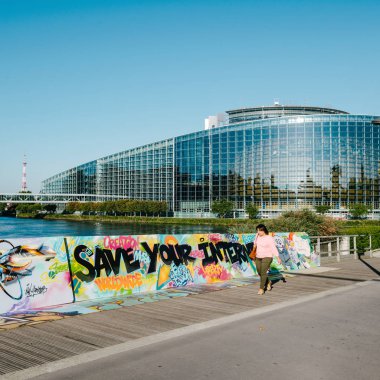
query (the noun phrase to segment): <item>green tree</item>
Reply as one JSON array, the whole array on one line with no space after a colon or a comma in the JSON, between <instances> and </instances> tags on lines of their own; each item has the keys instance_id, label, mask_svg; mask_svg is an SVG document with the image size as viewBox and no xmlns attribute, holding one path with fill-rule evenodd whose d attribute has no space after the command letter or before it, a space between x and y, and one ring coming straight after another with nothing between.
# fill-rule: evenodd
<instances>
[{"instance_id":1,"label":"green tree","mask_svg":"<svg viewBox=\"0 0 380 380\"><path fill-rule=\"evenodd\" d=\"M354 204L350 207L349 212L351 216L352 219L365 219L371 209L367 205L359 203L355 203L357 204Z\"/></svg>"},{"instance_id":2,"label":"green tree","mask_svg":"<svg viewBox=\"0 0 380 380\"><path fill-rule=\"evenodd\" d=\"M92 212L95 212L93 213L98 214L100 210L101 204L101 202L92 202Z\"/></svg>"},{"instance_id":3,"label":"green tree","mask_svg":"<svg viewBox=\"0 0 380 380\"><path fill-rule=\"evenodd\" d=\"M148 215L154 215L154 214L156 211L156 202L154 201L145 201L145 213Z\"/></svg>"},{"instance_id":4,"label":"green tree","mask_svg":"<svg viewBox=\"0 0 380 380\"><path fill-rule=\"evenodd\" d=\"M255 205L251 203L250 203L246 205L246 209L245 210L248 214L249 215L249 219L257 219L259 212L259 208Z\"/></svg>"},{"instance_id":5,"label":"green tree","mask_svg":"<svg viewBox=\"0 0 380 380\"><path fill-rule=\"evenodd\" d=\"M66 206L66 208L65 208L68 213L73 213L80 210L80 203L78 202L68 202Z\"/></svg>"},{"instance_id":6,"label":"green tree","mask_svg":"<svg viewBox=\"0 0 380 380\"><path fill-rule=\"evenodd\" d=\"M143 214L141 213L146 213L146 202L145 202L141 200L135 200L135 209L137 214L138 212L140 217Z\"/></svg>"},{"instance_id":7,"label":"green tree","mask_svg":"<svg viewBox=\"0 0 380 380\"><path fill-rule=\"evenodd\" d=\"M118 211L124 215L128 214L129 212L129 200L124 199L122 200L118 200Z\"/></svg>"},{"instance_id":8,"label":"green tree","mask_svg":"<svg viewBox=\"0 0 380 380\"><path fill-rule=\"evenodd\" d=\"M315 209L318 214L322 214L322 215L326 213L330 210L330 206L328 205L319 205L315 206Z\"/></svg>"},{"instance_id":9,"label":"green tree","mask_svg":"<svg viewBox=\"0 0 380 380\"><path fill-rule=\"evenodd\" d=\"M57 205L55 204L47 204L43 206L43 208L46 212L51 213L55 213L57 208Z\"/></svg>"},{"instance_id":10,"label":"green tree","mask_svg":"<svg viewBox=\"0 0 380 380\"><path fill-rule=\"evenodd\" d=\"M167 211L167 203L162 201L148 201L147 208L147 212L148 214L152 214L154 216L158 215Z\"/></svg>"},{"instance_id":11,"label":"green tree","mask_svg":"<svg viewBox=\"0 0 380 380\"><path fill-rule=\"evenodd\" d=\"M17 205L16 208L17 213L28 213L36 215L37 214L43 209L42 205L38 203L32 204L34 203L21 203Z\"/></svg>"},{"instance_id":12,"label":"green tree","mask_svg":"<svg viewBox=\"0 0 380 380\"><path fill-rule=\"evenodd\" d=\"M222 200L218 201L214 201L212 204L211 211L216 214L221 218L225 218L227 214L233 211L234 205L232 201L225 200Z\"/></svg>"},{"instance_id":13,"label":"green tree","mask_svg":"<svg viewBox=\"0 0 380 380\"><path fill-rule=\"evenodd\" d=\"M28 204L24 203L18 203L16 206L16 212L20 213L24 213L27 212Z\"/></svg>"},{"instance_id":14,"label":"green tree","mask_svg":"<svg viewBox=\"0 0 380 380\"><path fill-rule=\"evenodd\" d=\"M32 213L36 214L42 211L43 209L43 208L42 204L36 203L31 205L30 209Z\"/></svg>"},{"instance_id":15,"label":"green tree","mask_svg":"<svg viewBox=\"0 0 380 380\"><path fill-rule=\"evenodd\" d=\"M158 207L159 208L158 213L167 213L168 209L168 205L166 201L159 201L158 204L159 204Z\"/></svg>"},{"instance_id":16,"label":"green tree","mask_svg":"<svg viewBox=\"0 0 380 380\"><path fill-rule=\"evenodd\" d=\"M26 203L20 203L16 205L16 209L17 213L27 213L31 212L31 208L32 204Z\"/></svg>"},{"instance_id":17,"label":"green tree","mask_svg":"<svg viewBox=\"0 0 380 380\"><path fill-rule=\"evenodd\" d=\"M118 210L118 203L117 205L116 201L105 201L104 204L98 208L106 213L106 214L111 215L116 215L116 214Z\"/></svg>"},{"instance_id":18,"label":"green tree","mask_svg":"<svg viewBox=\"0 0 380 380\"><path fill-rule=\"evenodd\" d=\"M106 214L107 212L107 207L106 202L98 202L97 206L97 210L99 213Z\"/></svg>"},{"instance_id":19,"label":"green tree","mask_svg":"<svg viewBox=\"0 0 380 380\"><path fill-rule=\"evenodd\" d=\"M85 203L81 203L81 208L82 212L84 212L86 214L91 214L92 210L92 202L83 202Z\"/></svg>"}]
</instances>

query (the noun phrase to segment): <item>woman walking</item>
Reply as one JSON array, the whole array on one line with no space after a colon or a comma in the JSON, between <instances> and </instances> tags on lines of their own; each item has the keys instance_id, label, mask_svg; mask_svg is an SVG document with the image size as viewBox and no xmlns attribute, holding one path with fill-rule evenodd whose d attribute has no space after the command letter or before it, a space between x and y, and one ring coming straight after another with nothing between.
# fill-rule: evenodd
<instances>
[{"instance_id":1,"label":"woman walking","mask_svg":"<svg viewBox=\"0 0 380 380\"><path fill-rule=\"evenodd\" d=\"M272 287L271 281L268 280L268 276L267 272L273 260L273 257L276 256L278 261L281 265L281 260L277 249L273 237L269 235L269 232L264 224L259 224L256 228L257 233L255 241L256 253L256 257L255 262L256 266L260 279L260 288L258 292L259 295L264 295L265 290L270 291Z\"/></svg>"}]
</instances>

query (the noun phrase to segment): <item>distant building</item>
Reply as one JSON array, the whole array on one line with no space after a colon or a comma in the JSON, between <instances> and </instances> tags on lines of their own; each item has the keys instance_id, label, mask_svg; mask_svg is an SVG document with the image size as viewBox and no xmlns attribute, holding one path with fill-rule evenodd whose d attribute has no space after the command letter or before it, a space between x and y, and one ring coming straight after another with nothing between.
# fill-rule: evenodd
<instances>
[{"instance_id":1,"label":"distant building","mask_svg":"<svg viewBox=\"0 0 380 380\"><path fill-rule=\"evenodd\" d=\"M212 201L226 199L234 202L236 215L243 216L246 205L251 202L260 207L263 218L277 215L285 210L312 208L321 204L330 205L332 215L345 216L353 203L363 203L373 208L373 217L380 218L379 162L380 158L380 117L368 115L352 115L336 109L300 106L284 106L277 103L272 106L236 109L206 119L204 130L113 154L65 171L43 181L41 191L45 193L72 193L120 195L133 199L166 200L177 216L195 215L209 216Z\"/></svg>"}]
</instances>

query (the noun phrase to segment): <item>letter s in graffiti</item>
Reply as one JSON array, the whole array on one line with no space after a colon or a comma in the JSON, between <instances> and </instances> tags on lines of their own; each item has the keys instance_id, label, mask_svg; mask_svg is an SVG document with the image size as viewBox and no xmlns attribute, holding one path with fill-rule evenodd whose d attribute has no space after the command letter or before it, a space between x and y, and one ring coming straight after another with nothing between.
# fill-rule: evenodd
<instances>
[{"instance_id":1,"label":"letter s in graffiti","mask_svg":"<svg viewBox=\"0 0 380 380\"><path fill-rule=\"evenodd\" d=\"M90 251L88 247L84 245L78 245L74 250L74 257L77 262L81 265L87 269L88 273L81 271L76 272L75 275L82 281L86 282L90 282L94 280L96 274L94 266L87 260L86 261L86 256L89 256L88 251ZM91 253L92 255L92 250Z\"/></svg>"}]
</instances>

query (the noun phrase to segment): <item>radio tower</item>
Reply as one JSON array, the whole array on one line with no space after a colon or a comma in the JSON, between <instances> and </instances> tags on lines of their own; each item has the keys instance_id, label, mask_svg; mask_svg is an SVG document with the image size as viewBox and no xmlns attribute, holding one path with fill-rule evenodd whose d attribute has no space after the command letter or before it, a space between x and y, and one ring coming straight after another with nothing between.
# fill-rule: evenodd
<instances>
[{"instance_id":1,"label":"radio tower","mask_svg":"<svg viewBox=\"0 0 380 380\"><path fill-rule=\"evenodd\" d=\"M26 156L24 155L23 165L22 174L22 183L21 192L27 192L27 188L26 173L26 167L27 163L26 160Z\"/></svg>"}]
</instances>

